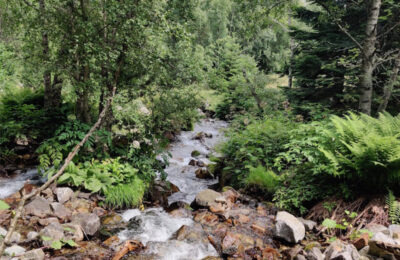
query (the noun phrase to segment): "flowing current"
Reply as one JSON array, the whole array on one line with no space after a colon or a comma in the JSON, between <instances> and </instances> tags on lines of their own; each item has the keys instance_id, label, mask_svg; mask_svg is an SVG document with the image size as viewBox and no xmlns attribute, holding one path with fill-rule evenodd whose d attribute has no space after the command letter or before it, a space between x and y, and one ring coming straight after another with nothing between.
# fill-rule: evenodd
<instances>
[{"instance_id":1,"label":"flowing current","mask_svg":"<svg viewBox=\"0 0 400 260\"><path fill-rule=\"evenodd\" d=\"M189 260L201 259L208 256L219 256L211 244L203 244L198 241L192 243L171 239L172 235L183 225L192 226L194 223L191 217L186 218L174 217L170 215L162 208L150 208L143 211L136 209L127 210L122 213L123 220L137 223L134 227L121 231L118 235L121 240L135 239L142 242L148 248L141 254L148 259L175 260ZM164 170L168 173L167 179L181 190L168 198L170 204L177 201L185 202L190 204L194 199L197 193L216 183L218 180L208 179L200 179L196 177L195 172L198 167L189 165L190 160L194 159L203 161L205 164L209 164L208 155L214 152L215 145L223 139L223 134L222 130L228 126L226 122L210 119L204 119L196 124L193 131L184 131L179 134L168 150L171 156L168 167ZM25 182L29 179L32 184L43 182L43 179L39 177L36 169L31 169L12 178L0 179L0 199L7 197L21 189ZM197 151L201 154L195 158L191 156L193 151ZM207 137L196 139L196 136L202 133L207 135Z\"/></svg>"},{"instance_id":2,"label":"flowing current","mask_svg":"<svg viewBox=\"0 0 400 260\"><path fill-rule=\"evenodd\" d=\"M171 236L183 225L194 225L192 218L180 218L171 216L161 208L149 208L142 212L136 209L128 210L123 212L122 216L125 221L134 221L138 223L133 229L124 230L118 234L121 240L134 239L140 241L148 247L144 254L154 257L148 259L176 260L199 259L209 256L219 256L211 244L205 245L199 242L192 243L171 239ZM202 160L205 164L209 164L208 155L214 151L215 145L223 139L223 133L221 130L227 127L227 122L210 119L204 119L195 125L194 130L181 132L177 139L168 150L171 156L169 160L169 165L165 170L168 175L167 179L181 190L169 197L169 203L180 201L191 203L194 199L197 193L205 189L216 182L216 180L208 180L196 178L195 171L198 167L188 165L191 159ZM196 136L202 133L206 134L209 136L201 139L196 139ZM195 158L190 155L193 151L197 151L201 154Z\"/></svg>"}]
</instances>

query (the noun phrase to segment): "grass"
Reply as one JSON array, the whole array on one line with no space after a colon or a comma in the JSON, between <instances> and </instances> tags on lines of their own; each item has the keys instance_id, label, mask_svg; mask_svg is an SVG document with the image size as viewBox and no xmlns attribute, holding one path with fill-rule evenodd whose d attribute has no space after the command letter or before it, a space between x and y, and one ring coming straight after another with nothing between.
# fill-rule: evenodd
<instances>
[{"instance_id":1,"label":"grass","mask_svg":"<svg viewBox=\"0 0 400 260\"><path fill-rule=\"evenodd\" d=\"M223 96L217 93L217 91L210 89L203 89L199 91L200 98L209 105L208 109L214 112L218 104L222 102Z\"/></svg>"},{"instance_id":2,"label":"grass","mask_svg":"<svg viewBox=\"0 0 400 260\"><path fill-rule=\"evenodd\" d=\"M288 84L288 76L286 75L282 76L278 74L269 74L268 77L269 81L267 85L266 84L266 88L276 88L280 86L287 86Z\"/></svg>"}]
</instances>

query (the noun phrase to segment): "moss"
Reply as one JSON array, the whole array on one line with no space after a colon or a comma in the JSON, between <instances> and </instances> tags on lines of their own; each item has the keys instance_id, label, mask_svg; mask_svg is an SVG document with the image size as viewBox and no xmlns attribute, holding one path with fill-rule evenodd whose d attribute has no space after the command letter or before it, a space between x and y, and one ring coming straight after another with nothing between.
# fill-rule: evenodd
<instances>
[{"instance_id":1,"label":"moss","mask_svg":"<svg viewBox=\"0 0 400 260\"><path fill-rule=\"evenodd\" d=\"M191 156L194 157L198 157L200 154L201 153L197 150L193 150L195 151L192 151Z\"/></svg>"}]
</instances>

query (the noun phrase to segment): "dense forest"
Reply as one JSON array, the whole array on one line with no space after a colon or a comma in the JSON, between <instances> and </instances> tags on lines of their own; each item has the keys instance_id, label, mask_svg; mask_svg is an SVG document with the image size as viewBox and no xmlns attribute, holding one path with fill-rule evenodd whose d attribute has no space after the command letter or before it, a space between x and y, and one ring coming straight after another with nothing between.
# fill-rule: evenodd
<instances>
[{"instance_id":1,"label":"dense forest","mask_svg":"<svg viewBox=\"0 0 400 260\"><path fill-rule=\"evenodd\" d=\"M7 259L281 259L316 260L400 259L400 164L400 0L33 0L0 0L0 259Z\"/></svg>"}]
</instances>

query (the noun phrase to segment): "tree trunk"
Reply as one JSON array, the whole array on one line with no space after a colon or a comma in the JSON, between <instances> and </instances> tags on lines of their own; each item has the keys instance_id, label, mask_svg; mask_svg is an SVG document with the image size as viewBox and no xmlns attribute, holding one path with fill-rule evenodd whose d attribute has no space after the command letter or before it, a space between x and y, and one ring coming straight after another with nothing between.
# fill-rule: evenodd
<instances>
[{"instance_id":1,"label":"tree trunk","mask_svg":"<svg viewBox=\"0 0 400 260\"><path fill-rule=\"evenodd\" d=\"M377 27L379 15L381 4L381 0L371 0L370 12L368 18L365 33L366 33L366 37L362 47L362 62L359 87L360 90L359 107L360 112L370 115L371 111L373 88L373 71L374 73L376 59L375 55L376 45Z\"/></svg>"},{"instance_id":2,"label":"tree trunk","mask_svg":"<svg viewBox=\"0 0 400 260\"><path fill-rule=\"evenodd\" d=\"M395 61L393 69L390 77L388 83L385 85L384 90L383 99L379 107L377 112L379 113L384 111L387 107L389 101L394 87L398 81L398 77L400 68L400 54Z\"/></svg>"},{"instance_id":3,"label":"tree trunk","mask_svg":"<svg viewBox=\"0 0 400 260\"><path fill-rule=\"evenodd\" d=\"M294 56L295 46L294 42L293 37L289 36L290 38L289 46L290 48L290 56L288 72L288 88L292 88L293 84L293 72ZM292 19L291 10L289 10L288 26L290 27L292 23Z\"/></svg>"},{"instance_id":4,"label":"tree trunk","mask_svg":"<svg viewBox=\"0 0 400 260\"><path fill-rule=\"evenodd\" d=\"M61 82L58 77L59 76L54 76L54 81L52 85L51 72L48 66L50 61L49 55L49 41L47 32L43 30L42 35L42 49L43 57L45 64L45 70L43 74L44 92L44 109L52 109L59 108L61 103ZM45 0L40 0L39 2L40 10L42 17L43 28L46 28L45 14L46 10Z\"/></svg>"}]
</instances>

